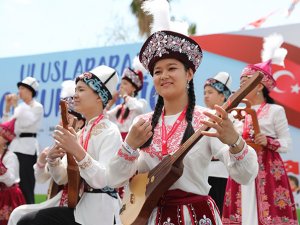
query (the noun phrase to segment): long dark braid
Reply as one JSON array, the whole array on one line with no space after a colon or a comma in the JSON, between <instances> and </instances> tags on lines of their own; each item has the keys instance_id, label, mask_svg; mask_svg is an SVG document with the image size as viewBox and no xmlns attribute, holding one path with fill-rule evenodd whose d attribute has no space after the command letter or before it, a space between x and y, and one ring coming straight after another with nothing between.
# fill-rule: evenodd
<instances>
[{"instance_id":1,"label":"long dark braid","mask_svg":"<svg viewBox=\"0 0 300 225\"><path fill-rule=\"evenodd\" d=\"M187 126L182 139L181 144L183 144L193 133L194 135L194 130L192 126L192 121L195 104L196 99L195 96L193 79L189 82L188 97L188 105L185 118L187 122ZM162 111L164 104L163 98L159 95L151 121L152 129L152 133L154 133L154 130L157 124L162 113ZM143 148L148 147L151 143L153 138L153 134L145 144L140 147ZM186 71L188 70L187 66L185 66Z\"/></svg>"},{"instance_id":2,"label":"long dark braid","mask_svg":"<svg viewBox=\"0 0 300 225\"><path fill-rule=\"evenodd\" d=\"M263 94L264 97L267 103L274 104L275 103L273 98L271 96L270 98L269 91L265 86L264 86L262 90Z\"/></svg>"},{"instance_id":3,"label":"long dark braid","mask_svg":"<svg viewBox=\"0 0 300 225\"><path fill-rule=\"evenodd\" d=\"M128 107L127 108L125 104L124 103L123 107L126 107L125 112L122 116L122 120L123 118L125 120L129 115L130 111ZM120 116L122 111L122 108L120 108L117 110L116 117L118 120Z\"/></svg>"},{"instance_id":4,"label":"long dark braid","mask_svg":"<svg viewBox=\"0 0 300 225\"><path fill-rule=\"evenodd\" d=\"M196 100L195 96L193 78L189 83L188 95L189 101L188 100L188 105L185 118L186 118L187 124L187 126L184 133L181 143L182 144L191 136L195 133L194 129L192 125L193 114Z\"/></svg>"},{"instance_id":5,"label":"long dark braid","mask_svg":"<svg viewBox=\"0 0 300 225\"><path fill-rule=\"evenodd\" d=\"M158 123L160 116L162 113L162 111L164 104L163 98L159 95L158 98L155 108L152 118L151 123L152 129L152 133L154 133L154 129ZM151 144L153 137L153 135L152 135L145 144L142 145L141 148L147 147Z\"/></svg>"}]
</instances>

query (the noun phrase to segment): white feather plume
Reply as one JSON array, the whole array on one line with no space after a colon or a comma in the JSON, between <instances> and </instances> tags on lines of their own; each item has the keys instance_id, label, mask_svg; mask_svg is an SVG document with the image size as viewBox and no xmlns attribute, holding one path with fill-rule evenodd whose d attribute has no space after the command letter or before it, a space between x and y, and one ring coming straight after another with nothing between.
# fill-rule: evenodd
<instances>
[{"instance_id":1,"label":"white feather plume","mask_svg":"<svg viewBox=\"0 0 300 225\"><path fill-rule=\"evenodd\" d=\"M187 36L188 36L188 30L189 26L187 22L183 21L182 22L180 21L171 21L170 26L170 30L175 32L183 34Z\"/></svg>"},{"instance_id":2,"label":"white feather plume","mask_svg":"<svg viewBox=\"0 0 300 225\"><path fill-rule=\"evenodd\" d=\"M73 97L75 93L75 89L76 85L74 80L66 80L62 82L61 87L62 85L60 97L63 98L69 97Z\"/></svg>"},{"instance_id":3,"label":"white feather plume","mask_svg":"<svg viewBox=\"0 0 300 225\"><path fill-rule=\"evenodd\" d=\"M144 74L148 72L143 66L141 62L140 61L138 56L135 56L135 58L133 60L132 66L134 71L138 70L142 72Z\"/></svg>"},{"instance_id":4,"label":"white feather plume","mask_svg":"<svg viewBox=\"0 0 300 225\"><path fill-rule=\"evenodd\" d=\"M144 1L141 7L146 14L154 16L153 17L153 22L151 25L151 33L162 30L170 30L170 9L169 2L166 0L148 0Z\"/></svg>"},{"instance_id":5,"label":"white feather plume","mask_svg":"<svg viewBox=\"0 0 300 225\"><path fill-rule=\"evenodd\" d=\"M264 38L263 49L261 53L261 57L263 62L265 62L269 60L271 60L271 63L279 65L284 66L284 60L287 54L287 50L286 49L281 47L284 41L282 35L276 33Z\"/></svg>"}]
</instances>

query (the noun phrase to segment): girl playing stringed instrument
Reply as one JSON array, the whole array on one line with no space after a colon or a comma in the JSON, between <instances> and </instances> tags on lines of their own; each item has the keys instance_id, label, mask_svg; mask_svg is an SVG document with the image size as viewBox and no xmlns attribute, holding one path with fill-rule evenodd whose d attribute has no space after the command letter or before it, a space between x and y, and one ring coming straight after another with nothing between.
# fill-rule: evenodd
<instances>
[{"instance_id":1,"label":"girl playing stringed instrument","mask_svg":"<svg viewBox=\"0 0 300 225\"><path fill-rule=\"evenodd\" d=\"M121 185L138 171L138 175L133 178L129 185L131 193L127 202L126 193L121 211L121 216L123 225L132 224L162 225L171 224L175 225L190 224L222 224L217 207L212 199L208 194L210 187L208 183L208 166L211 161L212 156L217 156L226 166L229 173L237 182L245 184L254 179L257 174L258 167L256 154L254 150L248 146L234 128L225 110L218 106L214 107L220 116L209 113L207 109L196 105L193 79L196 71L202 61L202 51L200 46L192 39L185 35L167 30L161 30L152 34L142 46L139 57L144 67L151 73L158 98L154 112L139 116L131 128L116 157L110 163L109 171L116 186ZM181 145L186 142L196 130L200 129L203 124L214 129L202 132L205 136L196 143L179 163L172 166L171 170L175 173L183 167L183 173L177 181L164 193L159 197L158 201L150 201L146 208L137 206L132 212L128 213L128 217L124 216L130 205L139 205L139 196L145 195L145 202L163 188L168 179L173 177L166 177L166 182L162 181L160 186L156 188L155 184L162 176L168 172L169 164L165 165L165 159L175 157ZM137 186L135 186L135 177L146 174L144 181L145 187L140 183L136 182ZM141 207L141 211L136 220L131 220L134 214ZM157 191L151 192L152 187ZM152 173L153 169L157 173Z\"/></svg>"},{"instance_id":2,"label":"girl playing stringed instrument","mask_svg":"<svg viewBox=\"0 0 300 225\"><path fill-rule=\"evenodd\" d=\"M118 224L119 201L116 190L108 187L106 167L110 160L121 146L121 136L117 126L104 117L103 110L108 102L111 98L113 92L116 88L118 81L118 73L112 68L102 65L82 74L76 78L76 86L74 98L74 108L86 118L86 125L77 135L72 128L65 129L61 126L58 126L53 134L59 148L55 157L47 161L52 164L50 171L55 180L59 184L66 183L68 179L66 166L59 158L67 152L73 155L79 167L80 175L84 181L81 198L75 208L59 207L50 208L38 211L35 217L30 220L20 220L18 225L30 224L51 225L58 224L63 225L74 224L95 225L93 224L106 225Z\"/></svg>"},{"instance_id":3,"label":"girl playing stringed instrument","mask_svg":"<svg viewBox=\"0 0 300 225\"><path fill-rule=\"evenodd\" d=\"M257 178L247 185L239 185L232 179L228 179L227 184L223 210L223 223L228 225L232 224L243 225L261 225L265 224L276 225L285 224L298 225L296 209L287 174L280 153L286 153L291 143L291 137L289 132L288 123L284 109L281 105L274 104L274 100L270 97L269 92L276 86L276 82L272 75L271 68L272 62L282 66L287 50L280 47L283 42L283 36L275 34L265 38L264 48L262 52L262 56L263 62L252 65L247 65L241 73L240 82L242 86L256 71L260 71L264 75L262 81L253 91L248 94L246 98L251 104L256 113L261 133L255 134L254 129L254 123L250 115L246 115L244 121L238 127L242 134L244 139L259 146L263 150L257 151L259 165L260 165Z\"/></svg>"}]
</instances>

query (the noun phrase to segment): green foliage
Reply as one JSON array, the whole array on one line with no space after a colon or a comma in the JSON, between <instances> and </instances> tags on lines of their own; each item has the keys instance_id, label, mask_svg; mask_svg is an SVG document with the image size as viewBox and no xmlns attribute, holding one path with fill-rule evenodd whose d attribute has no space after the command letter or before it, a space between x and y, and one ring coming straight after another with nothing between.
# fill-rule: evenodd
<instances>
[{"instance_id":1,"label":"green foliage","mask_svg":"<svg viewBox=\"0 0 300 225\"><path fill-rule=\"evenodd\" d=\"M35 203L40 203L46 201L47 197L47 195L43 194L35 194Z\"/></svg>"}]
</instances>

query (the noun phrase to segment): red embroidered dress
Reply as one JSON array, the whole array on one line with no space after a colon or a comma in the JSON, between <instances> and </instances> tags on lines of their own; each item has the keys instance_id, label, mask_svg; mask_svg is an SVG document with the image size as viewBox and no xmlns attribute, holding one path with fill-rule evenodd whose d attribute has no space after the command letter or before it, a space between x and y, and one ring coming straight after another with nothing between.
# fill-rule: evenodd
<instances>
[{"instance_id":1,"label":"red embroidered dress","mask_svg":"<svg viewBox=\"0 0 300 225\"><path fill-rule=\"evenodd\" d=\"M8 221L10 215L14 208L20 205L25 204L25 200L23 195L18 185L19 179L19 167L18 160L15 154L7 150L0 158L0 225L6 225Z\"/></svg>"},{"instance_id":2,"label":"red embroidered dress","mask_svg":"<svg viewBox=\"0 0 300 225\"><path fill-rule=\"evenodd\" d=\"M298 224L293 196L290 187L287 175L279 152L286 152L290 143L290 136L288 130L288 125L283 107L273 104L266 104L259 106L252 106L257 112L261 132L267 136L267 145L262 151L257 153L258 155L259 170L258 175L255 180L246 186L242 186L236 183L232 178L228 179L224 202L222 224L259 225L296 225ZM243 136L247 139L253 140L253 132L251 119L247 117L243 127Z\"/></svg>"}]
</instances>

